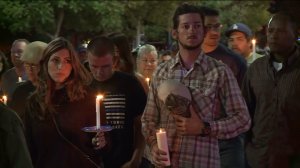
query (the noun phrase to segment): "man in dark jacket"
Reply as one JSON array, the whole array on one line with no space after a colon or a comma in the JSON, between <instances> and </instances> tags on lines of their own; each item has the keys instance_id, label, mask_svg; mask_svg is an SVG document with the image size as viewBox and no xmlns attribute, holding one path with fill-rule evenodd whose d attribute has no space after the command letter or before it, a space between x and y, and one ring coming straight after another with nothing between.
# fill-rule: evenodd
<instances>
[{"instance_id":1,"label":"man in dark jacket","mask_svg":"<svg viewBox=\"0 0 300 168\"><path fill-rule=\"evenodd\" d=\"M15 112L10 109L4 105L5 104L0 103L0 167L3 168L33 168L29 152L26 143L23 131L23 127L20 119Z\"/></svg>"},{"instance_id":2,"label":"man in dark jacket","mask_svg":"<svg viewBox=\"0 0 300 168\"><path fill-rule=\"evenodd\" d=\"M258 59L251 64L246 74L242 89L252 119L252 128L246 142L246 154L249 165L254 168L264 168L268 167L275 168L292 168L300 166L300 126L299 122L300 114L300 68L300 47L296 43L299 26L297 21L289 14L280 12L272 17L269 22L267 30L268 45L270 48L270 54Z\"/></svg>"}]
</instances>

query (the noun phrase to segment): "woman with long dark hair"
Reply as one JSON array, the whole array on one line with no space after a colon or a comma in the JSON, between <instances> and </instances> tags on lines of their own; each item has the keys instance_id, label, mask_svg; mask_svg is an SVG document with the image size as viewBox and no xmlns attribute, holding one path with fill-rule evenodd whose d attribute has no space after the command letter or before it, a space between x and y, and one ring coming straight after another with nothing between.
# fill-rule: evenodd
<instances>
[{"instance_id":1,"label":"woman with long dark hair","mask_svg":"<svg viewBox=\"0 0 300 168\"><path fill-rule=\"evenodd\" d=\"M92 144L91 135L86 133L81 130L83 127L95 125L95 94L88 90L88 86L92 79L89 72L81 65L72 45L65 38L57 38L49 43L43 54L40 64L40 68L37 89L29 99L25 114L25 128L30 151L34 166L38 168L48 168L78 167L82 167L89 168L100 167L100 161L96 154Z\"/></svg>"},{"instance_id":2,"label":"woman with long dark hair","mask_svg":"<svg viewBox=\"0 0 300 168\"><path fill-rule=\"evenodd\" d=\"M108 35L108 37L114 42L115 48L115 53L113 59L113 68L114 70L124 72L132 75L136 77L139 81L143 87L146 93L148 93L149 87L144 77L140 74L135 72L135 67L134 58L131 53L131 49L128 38L124 34L120 33L113 33Z\"/></svg>"}]
</instances>

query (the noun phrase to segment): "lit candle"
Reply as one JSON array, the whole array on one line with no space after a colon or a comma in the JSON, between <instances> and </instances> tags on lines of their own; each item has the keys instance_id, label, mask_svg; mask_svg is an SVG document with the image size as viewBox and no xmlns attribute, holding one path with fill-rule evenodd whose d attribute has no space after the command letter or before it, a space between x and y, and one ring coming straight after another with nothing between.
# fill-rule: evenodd
<instances>
[{"instance_id":1,"label":"lit candle","mask_svg":"<svg viewBox=\"0 0 300 168\"><path fill-rule=\"evenodd\" d=\"M253 57L255 57L256 49L256 40L254 39L252 39L252 45L253 53Z\"/></svg>"},{"instance_id":2,"label":"lit candle","mask_svg":"<svg viewBox=\"0 0 300 168\"><path fill-rule=\"evenodd\" d=\"M22 82L22 78L20 77L18 77L18 82Z\"/></svg>"},{"instance_id":3,"label":"lit candle","mask_svg":"<svg viewBox=\"0 0 300 168\"><path fill-rule=\"evenodd\" d=\"M170 166L169 150L168 147L167 137L165 129L161 128L162 129L159 129L156 133L157 142L158 146L159 149L167 153L166 157L167 157L168 160L166 161L162 161L164 162L166 166Z\"/></svg>"},{"instance_id":4,"label":"lit candle","mask_svg":"<svg viewBox=\"0 0 300 168\"><path fill-rule=\"evenodd\" d=\"M86 48L87 48L87 45L89 44L85 43L81 45Z\"/></svg>"},{"instance_id":5,"label":"lit candle","mask_svg":"<svg viewBox=\"0 0 300 168\"><path fill-rule=\"evenodd\" d=\"M101 100L103 97L103 95L97 95L96 100L96 128L99 129L101 125L100 122L100 108Z\"/></svg>"},{"instance_id":6,"label":"lit candle","mask_svg":"<svg viewBox=\"0 0 300 168\"><path fill-rule=\"evenodd\" d=\"M145 78L147 85L150 86L150 78L146 77L148 78Z\"/></svg>"},{"instance_id":7,"label":"lit candle","mask_svg":"<svg viewBox=\"0 0 300 168\"><path fill-rule=\"evenodd\" d=\"M7 96L5 95L3 95L2 98L3 103L6 105L7 105Z\"/></svg>"}]
</instances>

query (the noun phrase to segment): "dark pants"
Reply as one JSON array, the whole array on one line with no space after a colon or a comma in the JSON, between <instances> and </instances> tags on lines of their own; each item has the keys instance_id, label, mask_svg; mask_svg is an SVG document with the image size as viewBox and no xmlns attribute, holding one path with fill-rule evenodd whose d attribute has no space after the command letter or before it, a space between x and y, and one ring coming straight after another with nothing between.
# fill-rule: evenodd
<instances>
[{"instance_id":1,"label":"dark pants","mask_svg":"<svg viewBox=\"0 0 300 168\"><path fill-rule=\"evenodd\" d=\"M225 140L219 140L219 148L221 163L221 168L244 168L245 166L245 161L244 142L244 137L245 136L241 135L234 138Z\"/></svg>"}]
</instances>

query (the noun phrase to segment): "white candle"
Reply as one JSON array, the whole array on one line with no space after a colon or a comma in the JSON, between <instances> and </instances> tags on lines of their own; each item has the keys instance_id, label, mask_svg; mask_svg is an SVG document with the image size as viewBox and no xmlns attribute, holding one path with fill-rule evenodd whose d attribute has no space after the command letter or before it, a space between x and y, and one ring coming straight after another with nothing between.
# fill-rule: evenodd
<instances>
[{"instance_id":1,"label":"white candle","mask_svg":"<svg viewBox=\"0 0 300 168\"><path fill-rule=\"evenodd\" d=\"M101 100L103 97L103 95L97 95L96 100L96 128L99 129L101 125L100 120L100 113L101 115L100 108Z\"/></svg>"},{"instance_id":2,"label":"white candle","mask_svg":"<svg viewBox=\"0 0 300 168\"><path fill-rule=\"evenodd\" d=\"M168 147L167 137L165 129L161 129L163 128L159 129L156 133L157 142L158 146L159 149L167 153L166 157L168 157L166 158L169 160L165 161L164 162L166 166L170 166L169 150Z\"/></svg>"},{"instance_id":3,"label":"white candle","mask_svg":"<svg viewBox=\"0 0 300 168\"><path fill-rule=\"evenodd\" d=\"M22 82L22 78L20 77L18 77L18 82Z\"/></svg>"},{"instance_id":4,"label":"white candle","mask_svg":"<svg viewBox=\"0 0 300 168\"><path fill-rule=\"evenodd\" d=\"M252 55L253 59L255 57L256 49L256 40L254 39L252 39L252 43L253 55L252 53L253 57Z\"/></svg>"},{"instance_id":5,"label":"white candle","mask_svg":"<svg viewBox=\"0 0 300 168\"><path fill-rule=\"evenodd\" d=\"M3 103L6 105L7 105L7 96L5 95L3 95L2 98Z\"/></svg>"},{"instance_id":6,"label":"white candle","mask_svg":"<svg viewBox=\"0 0 300 168\"><path fill-rule=\"evenodd\" d=\"M86 48L87 48L87 45L89 44L85 43L81 45Z\"/></svg>"},{"instance_id":7,"label":"white candle","mask_svg":"<svg viewBox=\"0 0 300 168\"><path fill-rule=\"evenodd\" d=\"M145 78L147 85L150 86L150 78L146 77L148 78Z\"/></svg>"}]
</instances>

